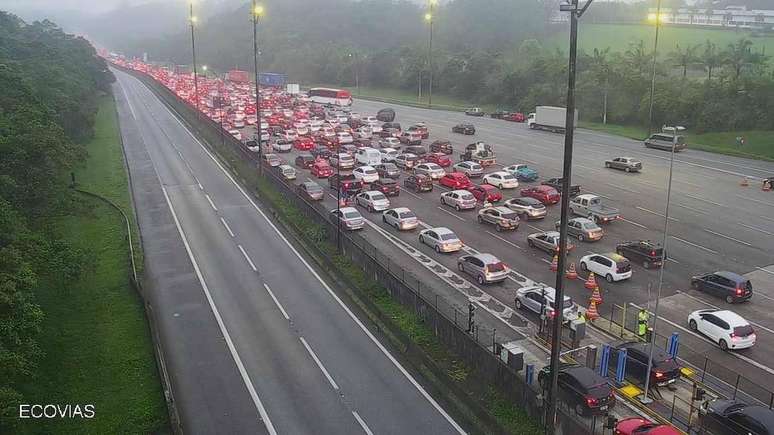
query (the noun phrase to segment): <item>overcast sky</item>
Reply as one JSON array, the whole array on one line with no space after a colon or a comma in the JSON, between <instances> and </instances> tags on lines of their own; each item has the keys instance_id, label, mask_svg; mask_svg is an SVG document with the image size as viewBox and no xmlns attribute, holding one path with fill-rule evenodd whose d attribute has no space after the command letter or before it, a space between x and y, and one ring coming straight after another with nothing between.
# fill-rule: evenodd
<instances>
[{"instance_id":1,"label":"overcast sky","mask_svg":"<svg viewBox=\"0 0 774 435\"><path fill-rule=\"evenodd\" d=\"M55 10L59 11L66 10L77 10L81 12L89 12L98 13L110 10L121 4L137 4L150 2L147 0L0 0L0 9L11 11L30 11ZM183 0L167 0L170 1L185 1Z\"/></svg>"}]
</instances>

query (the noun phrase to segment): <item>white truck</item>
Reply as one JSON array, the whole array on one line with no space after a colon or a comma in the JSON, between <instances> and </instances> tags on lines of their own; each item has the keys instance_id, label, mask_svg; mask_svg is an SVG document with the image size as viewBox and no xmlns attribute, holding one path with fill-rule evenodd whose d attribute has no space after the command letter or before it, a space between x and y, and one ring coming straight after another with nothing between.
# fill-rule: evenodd
<instances>
[{"instance_id":1,"label":"white truck","mask_svg":"<svg viewBox=\"0 0 774 435\"><path fill-rule=\"evenodd\" d=\"M572 199L569 204L569 209L572 214L585 217L597 223L606 223L620 218L620 214L619 209L603 204L600 197L592 194L581 194Z\"/></svg>"},{"instance_id":2,"label":"white truck","mask_svg":"<svg viewBox=\"0 0 774 435\"><path fill-rule=\"evenodd\" d=\"M566 108L549 106L537 106L535 112L529 114L527 119L528 127L531 129L537 129L546 130L554 132L565 132L566 122ZM578 113L576 109L575 114L575 125L577 125Z\"/></svg>"}]
</instances>

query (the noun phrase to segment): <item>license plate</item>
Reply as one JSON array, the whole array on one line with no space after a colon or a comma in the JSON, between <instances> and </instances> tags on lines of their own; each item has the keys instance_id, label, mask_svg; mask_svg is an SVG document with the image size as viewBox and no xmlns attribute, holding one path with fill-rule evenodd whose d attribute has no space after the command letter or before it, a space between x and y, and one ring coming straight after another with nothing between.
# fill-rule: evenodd
<instances>
[{"instance_id":1,"label":"license plate","mask_svg":"<svg viewBox=\"0 0 774 435\"><path fill-rule=\"evenodd\" d=\"M658 384L658 386L663 386L675 383L675 379L671 379L669 380Z\"/></svg>"},{"instance_id":2,"label":"license plate","mask_svg":"<svg viewBox=\"0 0 774 435\"><path fill-rule=\"evenodd\" d=\"M601 406L600 409L602 411L607 411L608 409L608 405L603 405L605 406Z\"/></svg>"}]
</instances>

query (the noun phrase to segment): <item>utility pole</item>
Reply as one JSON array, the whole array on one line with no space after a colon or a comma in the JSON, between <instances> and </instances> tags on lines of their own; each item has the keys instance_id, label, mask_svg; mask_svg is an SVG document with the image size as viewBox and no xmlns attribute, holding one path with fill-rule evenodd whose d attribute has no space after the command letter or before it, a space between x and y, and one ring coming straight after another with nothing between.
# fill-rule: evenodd
<instances>
[{"instance_id":1,"label":"utility pole","mask_svg":"<svg viewBox=\"0 0 774 435\"><path fill-rule=\"evenodd\" d=\"M428 61L429 76L428 99L428 107L432 106L433 69L432 54L433 28L434 20L434 7L438 0L429 0L429 12L425 15L425 19L429 24L429 32L428 55L427 57Z\"/></svg>"},{"instance_id":2,"label":"utility pole","mask_svg":"<svg viewBox=\"0 0 774 435\"><path fill-rule=\"evenodd\" d=\"M582 8L578 10L578 0L570 0L570 3L564 3L560 5L560 11L570 12L570 45L568 71L568 82L566 116L564 158L563 164L559 253L555 290L555 300L560 305L564 299L564 273L566 260L567 240L567 229L569 217L569 202L572 167L572 161L575 121L575 94L577 51L578 21L594 0L588 0ZM548 401L546 412L545 426L552 434L555 427L558 390L558 376L563 317L563 310L556 309L553 317L551 341L550 374Z\"/></svg>"},{"instance_id":3,"label":"utility pole","mask_svg":"<svg viewBox=\"0 0 774 435\"><path fill-rule=\"evenodd\" d=\"M257 28L259 19L263 13L263 7L257 4L257 0L252 0L253 47L254 69L255 91L255 99L257 120L258 136L258 146L259 150L258 155L258 164L259 176L263 176L263 164L262 157L263 149L261 125L262 123L261 117L260 92L260 87L258 65L258 49Z\"/></svg>"},{"instance_id":4,"label":"utility pole","mask_svg":"<svg viewBox=\"0 0 774 435\"><path fill-rule=\"evenodd\" d=\"M652 123L654 100L656 78L657 58L657 54L661 17L661 8L662 0L657 0L657 8L655 20L655 27L656 25L655 34L652 68L652 76L650 92L649 108L647 132L649 138L652 132Z\"/></svg>"},{"instance_id":5,"label":"utility pole","mask_svg":"<svg viewBox=\"0 0 774 435\"><path fill-rule=\"evenodd\" d=\"M197 114L197 117L199 117L199 98L198 89L197 70L196 61L195 38L194 28L197 20L197 17L193 15L193 1L189 5L189 18L191 34L192 56L193 71L194 91L194 102Z\"/></svg>"}]
</instances>

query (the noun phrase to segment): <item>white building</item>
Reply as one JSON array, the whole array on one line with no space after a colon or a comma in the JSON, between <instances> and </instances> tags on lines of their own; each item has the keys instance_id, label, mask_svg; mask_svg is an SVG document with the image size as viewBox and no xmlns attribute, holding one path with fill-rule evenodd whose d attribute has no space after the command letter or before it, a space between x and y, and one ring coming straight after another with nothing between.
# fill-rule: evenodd
<instances>
[{"instance_id":1,"label":"white building","mask_svg":"<svg viewBox=\"0 0 774 435\"><path fill-rule=\"evenodd\" d=\"M743 6L729 6L724 9L717 10L694 8L681 8L676 10L661 8L660 19L661 24L670 24L696 26L702 26L774 30L774 10L748 10ZM648 21L656 21L656 8L649 8Z\"/></svg>"}]
</instances>

